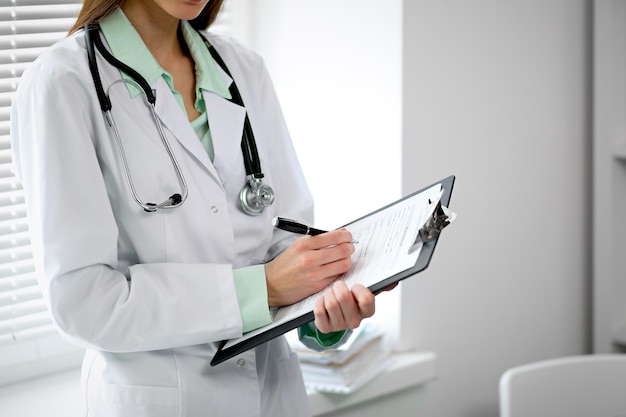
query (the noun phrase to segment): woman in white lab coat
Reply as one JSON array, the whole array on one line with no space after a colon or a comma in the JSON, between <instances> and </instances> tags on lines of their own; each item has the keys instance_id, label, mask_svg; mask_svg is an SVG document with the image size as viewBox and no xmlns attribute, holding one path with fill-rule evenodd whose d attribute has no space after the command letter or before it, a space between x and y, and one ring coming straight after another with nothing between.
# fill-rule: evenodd
<instances>
[{"instance_id":1,"label":"woman in white lab coat","mask_svg":"<svg viewBox=\"0 0 626 417\"><path fill-rule=\"evenodd\" d=\"M259 56L231 40L205 33L226 63L242 95L245 109L226 100L232 79L213 61L189 23L206 28L219 10L221 1L195 0L86 0L73 34L46 51L24 74L13 105L11 129L16 170L24 186L39 280L54 320L63 335L87 348L82 374L88 416L120 417L308 416L307 399L297 361L282 336L212 368L209 364L219 342L270 322L270 308L290 304L322 289L350 268L351 236L346 230L301 238L272 228L271 219L277 215L311 221L312 201L296 157L269 77ZM188 189L188 198L178 207L150 213L140 208L133 199L113 133L100 108L87 60L84 23L100 20L107 46L143 45L125 58L147 67L164 69L148 81L156 96L156 113ZM140 199L160 202L182 187L142 95L119 81L124 75L97 55L100 75L112 102L112 111L123 145L132 182ZM327 344L341 343L339 330L355 327L374 312L374 296L362 286L349 289L337 282L318 299L315 310L317 329L333 336ZM238 195L246 177L240 144L246 111L252 126L266 182L276 191L275 203L256 217L243 213ZM311 337L324 346L323 334L308 326ZM212 88L198 86L208 70ZM115 41L115 33L128 36Z\"/></svg>"}]
</instances>

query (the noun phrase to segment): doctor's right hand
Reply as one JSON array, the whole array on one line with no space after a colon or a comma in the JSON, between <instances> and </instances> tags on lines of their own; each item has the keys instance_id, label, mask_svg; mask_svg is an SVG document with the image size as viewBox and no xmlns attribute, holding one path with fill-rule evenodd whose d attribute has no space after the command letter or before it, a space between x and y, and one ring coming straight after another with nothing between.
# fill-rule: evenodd
<instances>
[{"instance_id":1,"label":"doctor's right hand","mask_svg":"<svg viewBox=\"0 0 626 417\"><path fill-rule=\"evenodd\" d=\"M349 270L351 266L351 256L355 250L350 232L344 229L340 229L315 236L305 236L297 240L282 253L265 266L269 307L278 307L295 303L314 293L321 291L340 276Z\"/></svg>"}]
</instances>

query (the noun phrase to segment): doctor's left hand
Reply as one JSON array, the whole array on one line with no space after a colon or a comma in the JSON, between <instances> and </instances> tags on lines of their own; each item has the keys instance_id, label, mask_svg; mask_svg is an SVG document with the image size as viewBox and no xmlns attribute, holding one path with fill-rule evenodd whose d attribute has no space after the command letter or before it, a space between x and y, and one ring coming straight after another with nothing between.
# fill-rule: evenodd
<instances>
[{"instance_id":1,"label":"doctor's left hand","mask_svg":"<svg viewBox=\"0 0 626 417\"><path fill-rule=\"evenodd\" d=\"M363 319L370 317L375 313L375 296L370 290L360 284L355 284L350 290L347 286L344 281L338 280L330 287L317 299L314 307L315 325L320 332L327 333L349 329L354 329L358 327Z\"/></svg>"}]
</instances>

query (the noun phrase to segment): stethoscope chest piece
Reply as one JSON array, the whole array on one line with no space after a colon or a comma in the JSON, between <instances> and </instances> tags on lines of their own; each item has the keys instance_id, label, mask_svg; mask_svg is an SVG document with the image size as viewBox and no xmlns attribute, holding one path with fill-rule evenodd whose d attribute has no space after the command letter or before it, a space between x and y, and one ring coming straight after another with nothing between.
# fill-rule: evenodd
<instances>
[{"instance_id":1,"label":"stethoscope chest piece","mask_svg":"<svg viewBox=\"0 0 626 417\"><path fill-rule=\"evenodd\" d=\"M265 208L271 206L273 203L275 198L275 194L272 188L268 185L262 182L262 177L258 177L251 175L248 178L248 183L240 190L240 199L243 211L247 214L255 216L261 214Z\"/></svg>"}]
</instances>

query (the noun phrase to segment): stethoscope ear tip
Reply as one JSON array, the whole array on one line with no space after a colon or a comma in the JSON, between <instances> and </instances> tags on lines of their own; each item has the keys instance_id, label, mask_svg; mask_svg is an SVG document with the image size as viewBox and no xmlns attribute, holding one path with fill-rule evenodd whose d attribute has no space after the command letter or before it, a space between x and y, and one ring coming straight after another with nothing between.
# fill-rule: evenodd
<instances>
[{"instance_id":1,"label":"stethoscope ear tip","mask_svg":"<svg viewBox=\"0 0 626 417\"><path fill-rule=\"evenodd\" d=\"M140 203L140 206L147 212L155 212L160 209L165 208L173 208L181 204L183 201L181 194L175 193L167 199L167 200L160 204L150 203L146 203L144 204Z\"/></svg>"},{"instance_id":2,"label":"stethoscope ear tip","mask_svg":"<svg viewBox=\"0 0 626 417\"><path fill-rule=\"evenodd\" d=\"M174 205L179 205L182 201L182 196L178 193L174 193L170 198L171 204Z\"/></svg>"}]
</instances>

